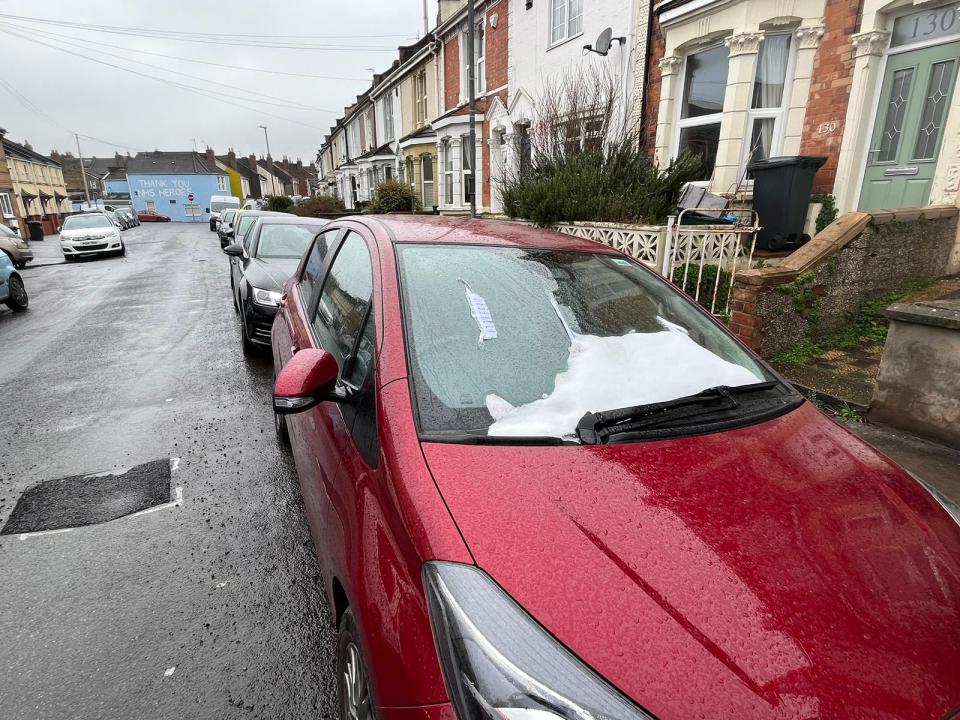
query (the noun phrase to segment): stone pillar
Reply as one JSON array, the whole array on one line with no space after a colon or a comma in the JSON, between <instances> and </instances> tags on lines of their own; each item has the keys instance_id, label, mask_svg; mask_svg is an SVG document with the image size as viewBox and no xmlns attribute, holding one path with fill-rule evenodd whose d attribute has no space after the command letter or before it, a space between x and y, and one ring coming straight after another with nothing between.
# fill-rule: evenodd
<instances>
[{"instance_id":1,"label":"stone pillar","mask_svg":"<svg viewBox=\"0 0 960 720\"><path fill-rule=\"evenodd\" d=\"M865 165L872 140L869 133L877 99L873 95L884 66L883 54L888 44L890 35L887 31L871 30L853 36L855 62L851 88L839 158L835 190L838 212L843 213L856 209L859 199L861 172Z\"/></svg>"},{"instance_id":2,"label":"stone pillar","mask_svg":"<svg viewBox=\"0 0 960 720\"><path fill-rule=\"evenodd\" d=\"M712 192L729 193L735 192L739 181L740 165L744 142L749 142L747 135L747 111L751 102L758 52L764 33L752 32L730 36L723 42L729 49L728 76L716 163L711 183Z\"/></svg>"},{"instance_id":3,"label":"stone pillar","mask_svg":"<svg viewBox=\"0 0 960 720\"><path fill-rule=\"evenodd\" d=\"M450 205L459 206L463 206L462 177L462 140L460 136L451 136L447 148L452 155L453 179L453 201Z\"/></svg>"},{"instance_id":4,"label":"stone pillar","mask_svg":"<svg viewBox=\"0 0 960 720\"><path fill-rule=\"evenodd\" d=\"M656 134L656 140L655 159L661 167L666 167L669 163L673 154L672 146L674 131L675 101L681 85L679 74L684 60L677 56L669 56L661 59L659 63L662 78Z\"/></svg>"},{"instance_id":5,"label":"stone pillar","mask_svg":"<svg viewBox=\"0 0 960 720\"><path fill-rule=\"evenodd\" d=\"M810 95L810 89L816 53L825 31L823 26L797 28L794 34L797 49L794 75L785 122L783 148L782 155L796 155L800 153L806 110Z\"/></svg>"}]
</instances>

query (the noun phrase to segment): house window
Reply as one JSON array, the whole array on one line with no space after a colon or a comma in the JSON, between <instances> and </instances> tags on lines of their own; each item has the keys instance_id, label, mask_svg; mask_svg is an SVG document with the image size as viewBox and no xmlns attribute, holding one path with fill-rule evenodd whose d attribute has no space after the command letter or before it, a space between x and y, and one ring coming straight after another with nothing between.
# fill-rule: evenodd
<instances>
[{"instance_id":1,"label":"house window","mask_svg":"<svg viewBox=\"0 0 960 720\"><path fill-rule=\"evenodd\" d=\"M385 98L383 103L384 113L384 140L389 141L394 139L394 125L393 102L393 95L388 93Z\"/></svg>"},{"instance_id":2,"label":"house window","mask_svg":"<svg viewBox=\"0 0 960 720\"><path fill-rule=\"evenodd\" d=\"M475 90L476 96L484 93L486 88L485 79L485 22L482 18L476 25L476 32L474 38L473 66L474 70ZM468 44L468 32L463 32L460 44L461 52L461 94L464 100L469 96L469 79L470 67L466 60L466 55Z\"/></svg>"},{"instance_id":3,"label":"house window","mask_svg":"<svg viewBox=\"0 0 960 720\"><path fill-rule=\"evenodd\" d=\"M393 167L389 165L384 166L384 176L386 181L389 181L393 180Z\"/></svg>"},{"instance_id":4,"label":"house window","mask_svg":"<svg viewBox=\"0 0 960 720\"><path fill-rule=\"evenodd\" d=\"M429 154L425 154L420 156L421 169L422 189L421 196L424 210L431 208L435 205L434 190L433 157Z\"/></svg>"},{"instance_id":5,"label":"house window","mask_svg":"<svg viewBox=\"0 0 960 720\"><path fill-rule=\"evenodd\" d=\"M0 193L0 213L6 218L14 217L14 213L11 201L9 195L5 193Z\"/></svg>"},{"instance_id":6,"label":"house window","mask_svg":"<svg viewBox=\"0 0 960 720\"><path fill-rule=\"evenodd\" d=\"M791 60L791 34L774 34L765 36L759 53L750 109L748 113L747 136L748 142L744 153L746 166L750 161L765 159L780 154L782 146L783 128L789 98L787 90Z\"/></svg>"},{"instance_id":7,"label":"house window","mask_svg":"<svg viewBox=\"0 0 960 720\"><path fill-rule=\"evenodd\" d=\"M470 144L470 135L464 135L461 139L463 202L465 204L469 204L474 194L474 178L473 171L474 157L475 153Z\"/></svg>"},{"instance_id":8,"label":"house window","mask_svg":"<svg viewBox=\"0 0 960 720\"><path fill-rule=\"evenodd\" d=\"M369 198L373 196L377 183L376 174L374 168L367 169L367 178Z\"/></svg>"},{"instance_id":9,"label":"house window","mask_svg":"<svg viewBox=\"0 0 960 720\"><path fill-rule=\"evenodd\" d=\"M222 176L217 176L217 190L223 192L227 190L226 177Z\"/></svg>"},{"instance_id":10,"label":"house window","mask_svg":"<svg viewBox=\"0 0 960 720\"><path fill-rule=\"evenodd\" d=\"M449 140L445 140L442 145L444 160L444 202L449 205L454 204L453 191L453 178L454 168L452 146Z\"/></svg>"},{"instance_id":11,"label":"house window","mask_svg":"<svg viewBox=\"0 0 960 720\"><path fill-rule=\"evenodd\" d=\"M149 201L146 201L146 208L147 212L152 212L150 213L156 212L156 205L155 201L151 200L147 200Z\"/></svg>"},{"instance_id":12,"label":"house window","mask_svg":"<svg viewBox=\"0 0 960 720\"><path fill-rule=\"evenodd\" d=\"M424 69L417 73L414 79L414 93L415 109L417 126L419 127L425 124L427 120L427 81L426 70Z\"/></svg>"},{"instance_id":13,"label":"house window","mask_svg":"<svg viewBox=\"0 0 960 720\"><path fill-rule=\"evenodd\" d=\"M687 151L699 156L704 163L700 179L709 180L713 173L719 142L723 103L727 83L728 49L722 45L687 55L680 113L677 155Z\"/></svg>"},{"instance_id":14,"label":"house window","mask_svg":"<svg viewBox=\"0 0 960 720\"><path fill-rule=\"evenodd\" d=\"M582 32L583 18L583 0L552 0L551 25L551 44L556 44L578 35Z\"/></svg>"}]
</instances>

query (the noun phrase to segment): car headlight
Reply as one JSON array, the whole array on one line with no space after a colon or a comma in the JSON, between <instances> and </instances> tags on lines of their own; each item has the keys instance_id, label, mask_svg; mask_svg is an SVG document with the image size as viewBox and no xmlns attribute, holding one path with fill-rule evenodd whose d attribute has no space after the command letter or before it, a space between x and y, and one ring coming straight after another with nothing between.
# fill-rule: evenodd
<instances>
[{"instance_id":1,"label":"car headlight","mask_svg":"<svg viewBox=\"0 0 960 720\"><path fill-rule=\"evenodd\" d=\"M278 292L253 287L253 298L255 303L265 306L272 307L278 307L282 294Z\"/></svg>"},{"instance_id":2,"label":"car headlight","mask_svg":"<svg viewBox=\"0 0 960 720\"><path fill-rule=\"evenodd\" d=\"M577 658L533 619L484 572L472 566L453 563L429 562L424 567L424 579L433 630L447 686L460 720L550 720L555 717L570 720L651 720L653 716L643 711Z\"/></svg>"}]
</instances>

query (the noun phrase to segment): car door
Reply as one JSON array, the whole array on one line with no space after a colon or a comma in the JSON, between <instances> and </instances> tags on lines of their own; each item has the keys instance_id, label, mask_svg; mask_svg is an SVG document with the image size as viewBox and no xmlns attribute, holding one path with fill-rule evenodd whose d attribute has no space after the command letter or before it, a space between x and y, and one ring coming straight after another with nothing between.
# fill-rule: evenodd
<instances>
[{"instance_id":1,"label":"car door","mask_svg":"<svg viewBox=\"0 0 960 720\"><path fill-rule=\"evenodd\" d=\"M259 225L255 222L250 225L241 242L243 253L241 257L230 256L232 286L236 295L238 307L242 307L241 303L244 295L244 290L242 286L243 277L245 269L252 259L251 253L253 249L255 232L259 229Z\"/></svg>"},{"instance_id":2,"label":"car door","mask_svg":"<svg viewBox=\"0 0 960 720\"><path fill-rule=\"evenodd\" d=\"M347 399L339 403L325 402L300 416L295 431L299 436L297 452L313 458L313 463L298 462L298 469L307 465L312 487L304 489L318 504L317 511L320 536L316 545L321 560L327 568L337 560L336 552L342 549L346 538L345 520L354 504L354 488L349 480L337 481L342 462L347 462L352 467L360 450L353 436L354 424L359 416L370 416L368 381L373 383L374 343L374 324L372 306L374 281L373 268L378 266L367 240L358 230L348 229L339 240L320 290L310 307L308 333L300 347L312 346L331 352L340 369L338 386ZM370 437L367 431L361 444L365 453L370 454ZM336 565L343 568L341 555Z\"/></svg>"}]
</instances>

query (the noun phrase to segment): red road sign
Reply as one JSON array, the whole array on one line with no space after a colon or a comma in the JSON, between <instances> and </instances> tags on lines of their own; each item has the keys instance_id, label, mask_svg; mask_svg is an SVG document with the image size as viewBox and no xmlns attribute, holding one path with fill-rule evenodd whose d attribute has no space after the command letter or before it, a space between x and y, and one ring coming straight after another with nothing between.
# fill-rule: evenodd
<instances>
[{"instance_id":1,"label":"red road sign","mask_svg":"<svg viewBox=\"0 0 960 720\"><path fill-rule=\"evenodd\" d=\"M194 196L191 192L191 194L188 194L188 201L194 201Z\"/></svg>"}]
</instances>

